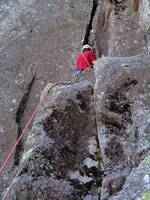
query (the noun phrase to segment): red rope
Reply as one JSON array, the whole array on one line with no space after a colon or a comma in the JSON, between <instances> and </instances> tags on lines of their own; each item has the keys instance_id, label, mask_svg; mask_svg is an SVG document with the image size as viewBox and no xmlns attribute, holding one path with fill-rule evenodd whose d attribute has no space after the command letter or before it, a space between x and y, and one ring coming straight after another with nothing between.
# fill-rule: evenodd
<instances>
[{"instance_id":1,"label":"red rope","mask_svg":"<svg viewBox=\"0 0 150 200\"><path fill-rule=\"evenodd\" d=\"M59 83L57 82L53 84L48 90L39 102L30 118L25 127L21 133L21 134L16 142L13 147L8 156L0 168L0 176L4 170L4 169L10 160L18 144L24 135L33 119L37 113L41 105L45 99L50 90L57 85L62 84L67 85L73 83L71 82L61 82Z\"/></svg>"}]
</instances>

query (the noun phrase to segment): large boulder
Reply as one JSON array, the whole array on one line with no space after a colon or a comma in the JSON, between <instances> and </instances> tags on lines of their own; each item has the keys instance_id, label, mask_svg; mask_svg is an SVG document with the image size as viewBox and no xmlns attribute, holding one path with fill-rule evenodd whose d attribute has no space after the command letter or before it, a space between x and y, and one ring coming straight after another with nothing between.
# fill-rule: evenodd
<instances>
[{"instance_id":1,"label":"large boulder","mask_svg":"<svg viewBox=\"0 0 150 200\"><path fill-rule=\"evenodd\" d=\"M150 148L150 138L149 134L150 128L150 98L149 94L150 90L150 55L139 55L134 57L118 58L103 58L97 61L95 74L96 76L96 80L95 91L98 135L101 151L101 155L104 173L101 190L101 200L133 200L141 198L141 200L143 195L149 195L147 193L150 189L150 162L149 158Z\"/></svg>"},{"instance_id":2,"label":"large boulder","mask_svg":"<svg viewBox=\"0 0 150 200\"><path fill-rule=\"evenodd\" d=\"M83 82L71 85L58 86L53 89L48 96L44 104L38 113L35 119L31 132L26 141L26 150L23 155L21 163L21 171L14 185L12 193L13 199L23 200L24 199L39 199L44 200L48 199L71 200L78 200L82 198L86 200L92 198L98 200L98 188L101 183L101 174L99 148L97 134L94 104L93 89L91 85L87 82Z\"/></svg>"},{"instance_id":3,"label":"large boulder","mask_svg":"<svg viewBox=\"0 0 150 200\"><path fill-rule=\"evenodd\" d=\"M66 0L62 1L58 0L30 0L8 1L1 0L0 5L0 62L0 95L1 93L0 102L0 166L6 158L22 129L26 123L40 97L40 93L46 83L50 80L51 82L72 80L74 76L74 60L82 44L81 42L83 35L85 32L85 24L89 22L89 17L92 7L93 1L79 0L70 1ZM4 180L8 178L10 174L6 174ZM12 169L13 159L9 169ZM4 182L0 179L0 185ZM20 157L17 154L17 159ZM0 194L2 187L0 187Z\"/></svg>"}]
</instances>

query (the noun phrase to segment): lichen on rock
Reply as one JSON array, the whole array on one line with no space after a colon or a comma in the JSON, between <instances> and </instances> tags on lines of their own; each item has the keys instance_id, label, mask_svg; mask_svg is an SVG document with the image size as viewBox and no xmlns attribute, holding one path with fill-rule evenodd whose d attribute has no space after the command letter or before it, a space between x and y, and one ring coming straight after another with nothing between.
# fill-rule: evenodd
<instances>
[{"instance_id":1,"label":"lichen on rock","mask_svg":"<svg viewBox=\"0 0 150 200\"><path fill-rule=\"evenodd\" d=\"M98 126L98 136L101 149L101 154L104 167L104 175L101 190L101 200L105 199L114 200L126 199L127 200L133 200L140 196L145 192L149 191L150 182L149 171L149 154L150 150L149 146L150 142L149 133L149 112L150 108L149 101L149 88L150 82L149 75L150 71L149 66L150 55L139 55L139 56L122 58L102 58L97 63L95 75L96 75L96 84L95 88L97 120ZM124 62L129 67L123 67Z\"/></svg>"},{"instance_id":2,"label":"lichen on rock","mask_svg":"<svg viewBox=\"0 0 150 200\"><path fill-rule=\"evenodd\" d=\"M26 198L35 199L41 199L41 194L43 195L43 199L50 198L51 200L56 198L63 199L80 199L88 194L97 195L97 187L99 187L101 183L101 173L100 160L97 154L98 148L97 132L95 124L95 116L93 92L93 88L89 82L82 82L80 83L71 85L57 86L51 90L44 104L38 113L36 117L31 131L31 135L28 136L23 157L21 163L22 168L20 174L12 192L13 198L20 199ZM69 194L67 195L64 190L61 191L61 187L63 188L63 182L66 181ZM40 189L37 183L42 184L43 179L46 183L46 185ZM49 188L53 182L57 185L53 188ZM52 191L57 187L59 192L57 193ZM33 192L31 194L30 191L32 187ZM50 189L53 194L50 195ZM62 197L58 196L62 193ZM70 186L71 190L69 190Z\"/></svg>"}]
</instances>

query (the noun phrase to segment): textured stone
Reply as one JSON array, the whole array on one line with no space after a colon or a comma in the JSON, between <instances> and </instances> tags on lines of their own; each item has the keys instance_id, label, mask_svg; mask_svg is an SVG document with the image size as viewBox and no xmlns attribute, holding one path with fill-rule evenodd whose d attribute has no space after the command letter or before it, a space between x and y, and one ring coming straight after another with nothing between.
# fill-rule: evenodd
<instances>
[{"instance_id":1,"label":"textured stone","mask_svg":"<svg viewBox=\"0 0 150 200\"><path fill-rule=\"evenodd\" d=\"M150 1L148 0L149 1L145 0L141 0L140 5L140 15L139 13L140 17L139 16L140 20L140 24L144 32L145 32L147 45L148 50L150 53Z\"/></svg>"},{"instance_id":2,"label":"textured stone","mask_svg":"<svg viewBox=\"0 0 150 200\"><path fill-rule=\"evenodd\" d=\"M97 30L97 48L100 56L104 55L105 56L131 56L147 52L147 46L145 38L145 33L142 28L140 24L139 15L138 11L134 11L132 3L134 1L128 0L116 1L102 0L101 2L100 0L99 13L98 23ZM143 13L140 14L143 15Z\"/></svg>"},{"instance_id":3,"label":"textured stone","mask_svg":"<svg viewBox=\"0 0 150 200\"><path fill-rule=\"evenodd\" d=\"M149 113L150 109L150 81L149 77L150 71L150 55L139 55L134 57L118 58L103 58L97 61L95 74L96 76L96 83L95 90L98 134L101 150L101 155L103 162L104 174L101 191L101 200L107 199L114 200L121 200L119 199L132 200L141 197L143 193L149 191L150 181L149 163L150 143L149 131L150 125L150 117Z\"/></svg>"},{"instance_id":4,"label":"textured stone","mask_svg":"<svg viewBox=\"0 0 150 200\"><path fill-rule=\"evenodd\" d=\"M15 197L16 200L20 200L31 199L35 200L39 199L44 200L51 199L51 200L55 199L66 200L72 200L77 198L72 194L76 192L75 191L71 185L66 181L58 180L50 178L46 178L42 177L38 178L35 180L33 178L26 176L22 176L17 182L16 186Z\"/></svg>"},{"instance_id":5,"label":"textured stone","mask_svg":"<svg viewBox=\"0 0 150 200\"><path fill-rule=\"evenodd\" d=\"M1 126L0 133L0 165L2 164L16 140L18 132L24 127L40 97L40 92L48 81L52 82L73 80L74 76L74 60L82 45L81 41L84 33L85 33L85 24L88 23L93 1L91 0L76 0L72 1L64 0L65 1L57 0L8 0L10 1L1 0L0 3L0 86L0 128ZM29 94L24 105L21 105L24 96L29 93ZM16 115L20 118L18 126L16 123ZM17 112L20 105L22 106L21 112ZM13 159L10 168L12 170ZM29 90L29 86L31 86L30 91Z\"/></svg>"},{"instance_id":6,"label":"textured stone","mask_svg":"<svg viewBox=\"0 0 150 200\"><path fill-rule=\"evenodd\" d=\"M120 56L100 59L96 65L96 79L95 94L97 123L95 118L93 90L90 84L83 82L73 85L56 87L50 93L35 120L30 134L27 139L20 167L21 172L15 181L10 196L14 199L35 199L98 200L150 200L150 159L149 155L150 149L149 125L150 119L149 110L150 84L149 80L150 68L150 56L142 55L124 58L121 56L131 56L142 53L146 53L150 50L149 9L149 0L100 0L99 13L96 37L98 56ZM1 87L0 116L0 137L4 139L0 141L0 154L5 158L17 136L17 121L20 131L34 107L40 96L40 92L49 79L51 83L44 89L42 96L54 81L64 81L73 80L74 60L81 46L81 42L92 5L92 0L57 1L51 0L13 0L7 1L1 0L0 11L0 63L1 67L0 78ZM95 79L92 71L84 72L80 80L90 79L94 83ZM0 185L11 180L7 171L4 179L0 179ZM91 29L91 36L88 41L92 44L96 34Z\"/></svg>"},{"instance_id":7,"label":"textured stone","mask_svg":"<svg viewBox=\"0 0 150 200\"><path fill-rule=\"evenodd\" d=\"M93 87L87 82L82 82L77 84L65 86L58 86L53 89L48 96L43 106L38 113L36 117L30 134L26 142L26 149L21 162L22 169L17 181L14 186L14 190L12 192L13 198L21 200L26 198L33 199L69 199L80 199L88 194L97 195L97 188L101 183L101 179L100 156L98 156L99 148L97 141L97 133L95 123L95 116L93 96ZM37 182L42 183L45 178L47 182L44 188L39 188ZM66 182L66 190L69 192L66 194L62 187L65 180ZM51 180L57 183L55 187L55 185L50 188L49 184L53 185ZM31 190L34 191L30 193Z\"/></svg>"}]
</instances>

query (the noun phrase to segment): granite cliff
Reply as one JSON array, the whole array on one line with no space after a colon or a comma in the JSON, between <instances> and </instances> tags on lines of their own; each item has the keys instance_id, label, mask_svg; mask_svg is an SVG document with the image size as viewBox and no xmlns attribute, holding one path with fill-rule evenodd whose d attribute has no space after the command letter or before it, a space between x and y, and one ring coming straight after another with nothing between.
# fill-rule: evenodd
<instances>
[{"instance_id":1,"label":"granite cliff","mask_svg":"<svg viewBox=\"0 0 150 200\"><path fill-rule=\"evenodd\" d=\"M94 72L86 72L78 83L57 86L49 92L45 101L36 116L29 135L22 144L11 163L19 173L8 195L13 199L20 200L30 199L53 200L136 200L150 200L150 194L150 111L150 61L149 50L150 39L149 35L150 19L150 2L146 0L112 0L90 1L52 1L48 0L38 1L21 1L13 3L13 7L5 9L6 2L2 5L5 11L1 17L2 23L1 27L5 29L5 35L2 34L1 64L2 68L2 112L10 111L9 118L2 114L1 135L5 139L2 143L2 158L6 156L21 130L34 107L45 84L49 81L48 87L55 81L63 81L74 80L72 68L66 66L73 66L73 58L77 53L81 44L81 38L83 43L87 42L96 44L97 59ZM15 8L21 8L12 22L8 16L14 12L16 13ZM95 41L91 30L92 26L96 31ZM5 170L4 181L11 170ZM7 185L14 176L13 172L9 181L5 181ZM7 144L8 137L11 143ZM7 81L3 81L7 76ZM9 128L7 132L5 126ZM96 11L96 16L93 20Z\"/></svg>"}]
</instances>

